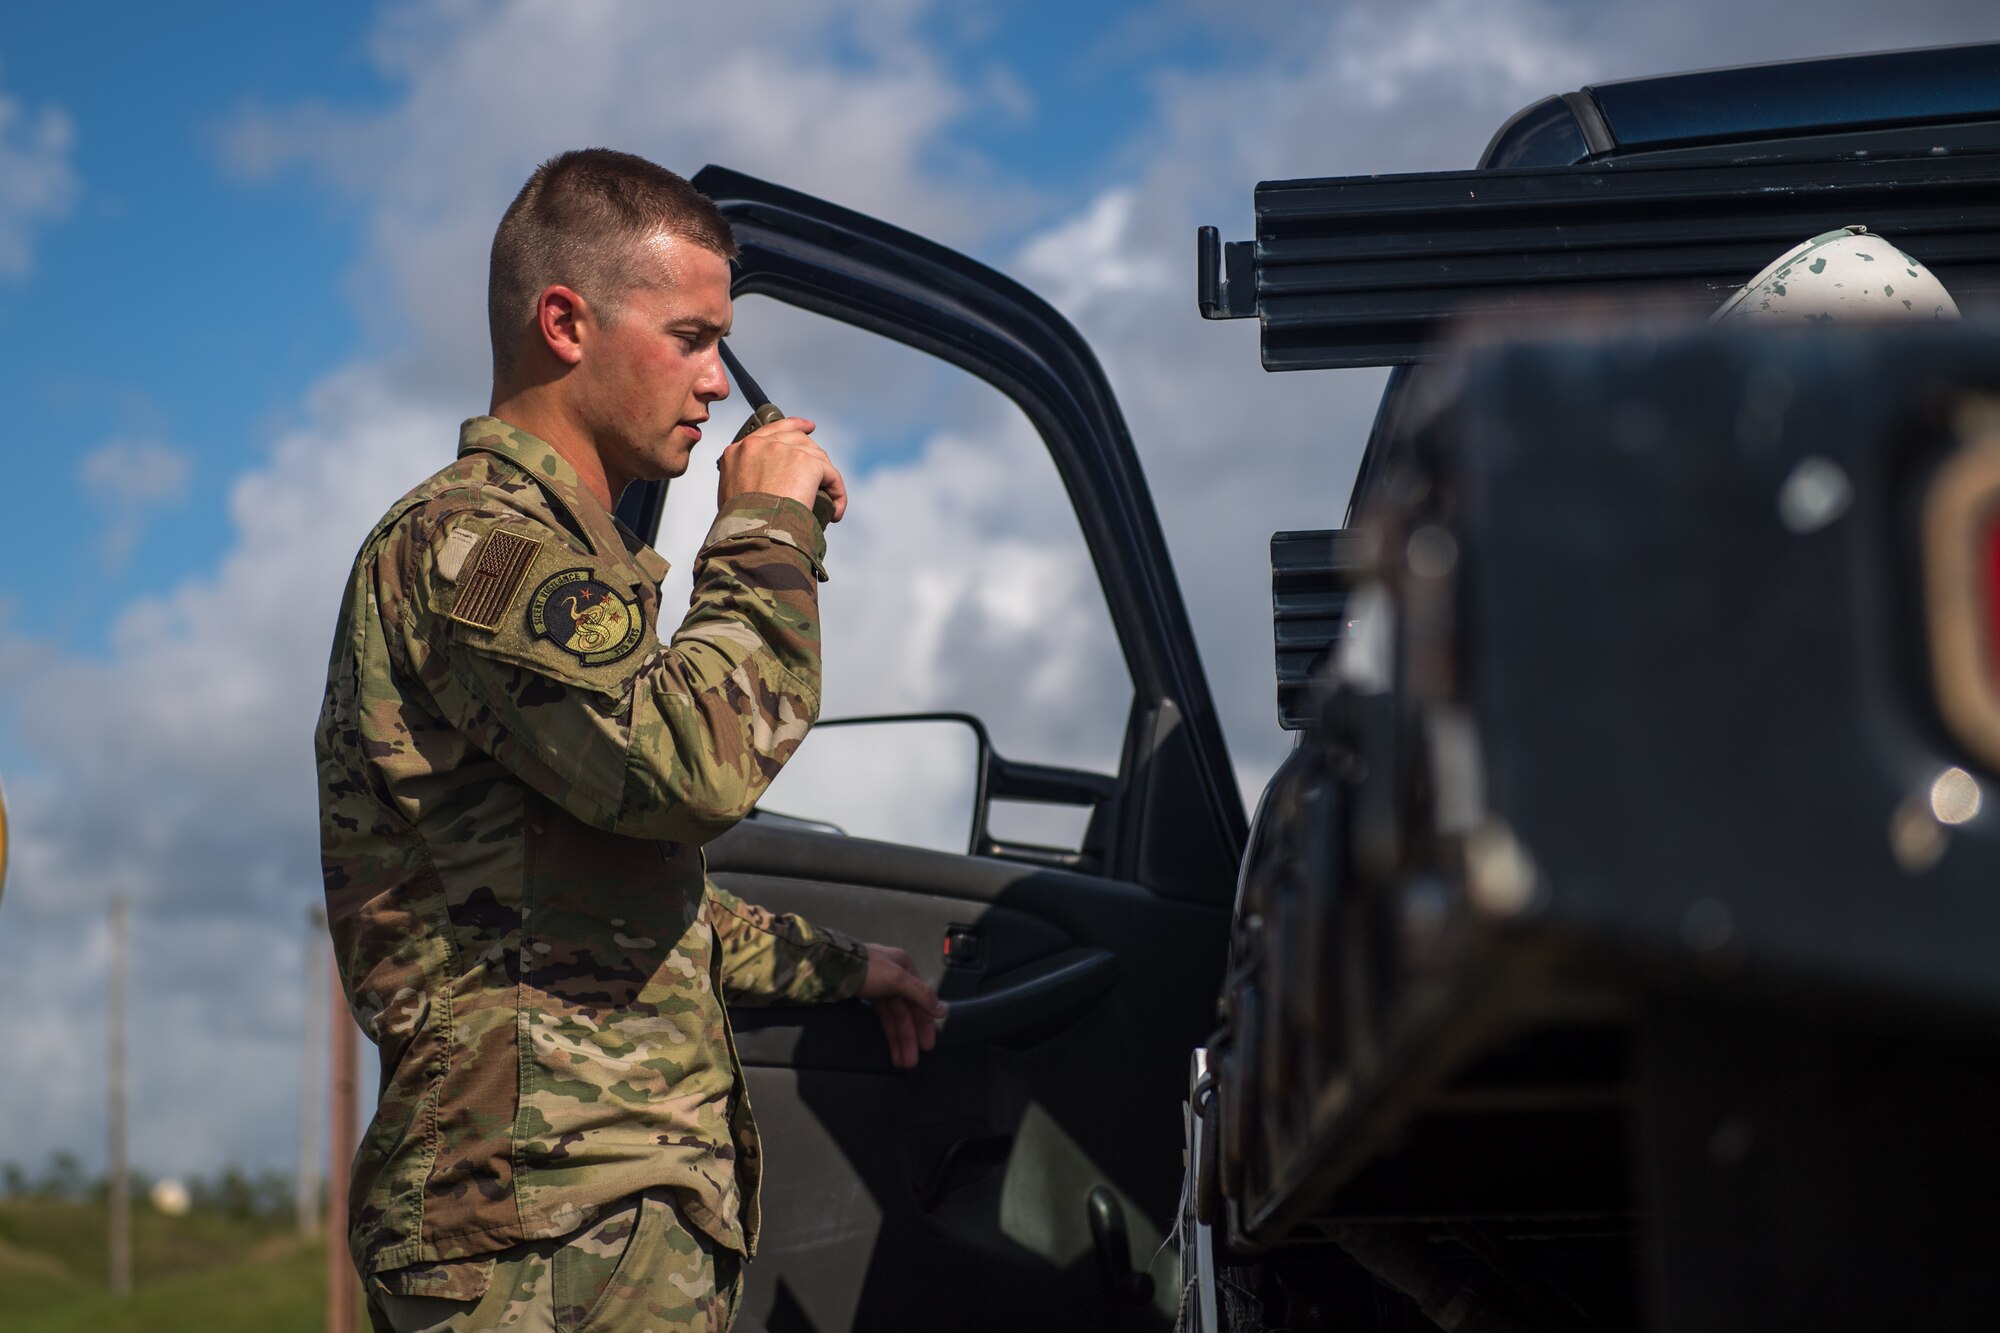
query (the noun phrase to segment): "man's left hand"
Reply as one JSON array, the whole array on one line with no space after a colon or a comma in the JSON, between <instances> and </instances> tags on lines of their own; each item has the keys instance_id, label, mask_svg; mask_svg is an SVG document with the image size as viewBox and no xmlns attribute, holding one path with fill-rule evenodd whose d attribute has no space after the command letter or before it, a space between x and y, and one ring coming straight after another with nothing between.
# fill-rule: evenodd
<instances>
[{"instance_id":1,"label":"man's left hand","mask_svg":"<svg viewBox=\"0 0 2000 1333\"><path fill-rule=\"evenodd\" d=\"M884 1029L893 1066L906 1070L917 1065L920 1052L934 1049L937 1022L945 1017L947 1007L919 975L905 950L871 942L866 945L869 964L860 997L869 1001Z\"/></svg>"}]
</instances>

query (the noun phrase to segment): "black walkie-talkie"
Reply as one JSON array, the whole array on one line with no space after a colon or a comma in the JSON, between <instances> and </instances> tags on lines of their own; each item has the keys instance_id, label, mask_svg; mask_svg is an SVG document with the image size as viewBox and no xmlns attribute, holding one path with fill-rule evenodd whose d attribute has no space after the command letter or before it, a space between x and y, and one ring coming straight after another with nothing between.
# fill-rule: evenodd
<instances>
[{"instance_id":1,"label":"black walkie-talkie","mask_svg":"<svg viewBox=\"0 0 2000 1333\"><path fill-rule=\"evenodd\" d=\"M727 370L748 402L752 405L753 411L733 438L732 444L761 427L784 418L786 414L772 403L754 378L750 376L725 342L718 342L718 349ZM815 496L813 512L823 528L833 523L834 507L832 498L824 489Z\"/></svg>"}]
</instances>

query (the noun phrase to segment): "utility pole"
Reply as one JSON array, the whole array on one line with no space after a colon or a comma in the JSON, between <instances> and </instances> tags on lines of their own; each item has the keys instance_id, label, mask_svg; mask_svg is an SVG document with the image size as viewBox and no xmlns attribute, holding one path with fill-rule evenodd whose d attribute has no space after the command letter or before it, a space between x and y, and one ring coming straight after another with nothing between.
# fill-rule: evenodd
<instances>
[{"instance_id":1,"label":"utility pole","mask_svg":"<svg viewBox=\"0 0 2000 1333\"><path fill-rule=\"evenodd\" d=\"M305 949L305 979L296 1192L296 1230L308 1240L318 1234L320 1218L318 1133L325 1109L320 1099L319 1084L324 1053L320 1025L328 984L324 971L326 920L323 908L316 905L308 912L308 933Z\"/></svg>"},{"instance_id":2,"label":"utility pole","mask_svg":"<svg viewBox=\"0 0 2000 1333\"><path fill-rule=\"evenodd\" d=\"M128 903L122 895L112 897L110 912L109 1062L109 1165L108 1194L109 1228L108 1242L110 1286L115 1297L129 1296L131 1281L129 1170L127 1151L126 1021L128 1002Z\"/></svg>"},{"instance_id":3,"label":"utility pole","mask_svg":"<svg viewBox=\"0 0 2000 1333\"><path fill-rule=\"evenodd\" d=\"M326 1227L327 1249L327 1333L355 1333L357 1283L347 1250L349 1178L357 1133L357 1028L348 1009L337 962L328 968L328 1022L332 1060Z\"/></svg>"}]
</instances>

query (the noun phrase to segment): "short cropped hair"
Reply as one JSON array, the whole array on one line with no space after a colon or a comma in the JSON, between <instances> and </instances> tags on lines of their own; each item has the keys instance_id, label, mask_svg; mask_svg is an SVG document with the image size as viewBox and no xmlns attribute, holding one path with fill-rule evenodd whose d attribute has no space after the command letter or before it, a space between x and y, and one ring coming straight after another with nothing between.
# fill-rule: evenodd
<instances>
[{"instance_id":1,"label":"short cropped hair","mask_svg":"<svg viewBox=\"0 0 2000 1333\"><path fill-rule=\"evenodd\" d=\"M602 147L568 151L539 165L504 213L493 240L489 279L489 322L496 379L507 375L524 326L532 322L539 293L552 284L568 285L585 297L607 319L616 319L634 280L630 265L636 244L664 232L697 244L727 259L738 253L729 223L714 203L680 176L644 158Z\"/></svg>"}]
</instances>

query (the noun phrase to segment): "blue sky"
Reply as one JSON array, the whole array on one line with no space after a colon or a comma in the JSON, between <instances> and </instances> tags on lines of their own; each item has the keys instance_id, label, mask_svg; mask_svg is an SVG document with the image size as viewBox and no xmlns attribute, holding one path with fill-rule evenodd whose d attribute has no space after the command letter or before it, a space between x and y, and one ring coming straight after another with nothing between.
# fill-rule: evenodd
<instances>
[{"instance_id":1,"label":"blue sky","mask_svg":"<svg viewBox=\"0 0 2000 1333\"><path fill-rule=\"evenodd\" d=\"M246 100L318 96L353 102L383 94L365 56L366 12L345 6L286 7L282 26L260 16L281 11L125 4L93 12L70 6L29 6L15 11L0 42L0 86L29 109L59 106L75 127L73 167L81 185L70 213L37 237L32 273L1 286L12 354L0 371L0 391L11 405L16 477L43 500L0 531L0 555L18 588L86 585L97 594L50 615L23 604L16 611L66 647L100 647L109 627L103 599L159 591L217 557L229 537L217 506L227 480L248 465L260 443L318 373L352 351L357 331L340 286L345 257L352 252L354 221L330 198L231 179L220 158L217 139L224 120ZM80 458L120 439L154 441L185 453L192 464L184 501L159 505L123 568L108 571L92 533L119 517L94 505L81 484Z\"/></svg>"},{"instance_id":2,"label":"blue sky","mask_svg":"<svg viewBox=\"0 0 2000 1333\"><path fill-rule=\"evenodd\" d=\"M1501 120L1531 99L1596 80L1730 63L2000 37L1989 0L1819 0L1808 29L1792 13L1703 0L1668 6L1541 0L1166 0L1085 5L1038 0L743 0L723 8L640 0L401 0L396 5L16 6L0 32L0 394L8 404L14 504L0 542L0 764L14 812L15 854L0 912L0 1009L18 1078L0 1079L9 1153L33 1161L60 1147L99 1157L104 906L114 893L134 900L136 1163L161 1172L284 1163L293 1147L304 913L318 887L310 733L341 574L368 525L394 496L447 458L457 420L484 408L483 256L499 211L538 159L566 147L608 142L689 172L714 160L856 207L962 248L1049 296L1096 347L1133 428L1245 792L1253 797L1286 745L1272 717L1266 544L1271 531L1337 523L1381 382L1376 372L1264 376L1251 327L1200 322L1191 293L1195 226L1246 235L1257 179L1467 166ZM1084 763L1077 747L1115 739L1126 690L1081 551L1055 487L1034 437L966 395L887 394L894 358L798 341L798 323L762 312L740 347L768 386L810 408L853 461L857 519L838 530L826 600L828 691L852 713L956 706L984 712L1012 758ZM681 543L707 525L699 487L674 488L667 523Z\"/></svg>"}]
</instances>

